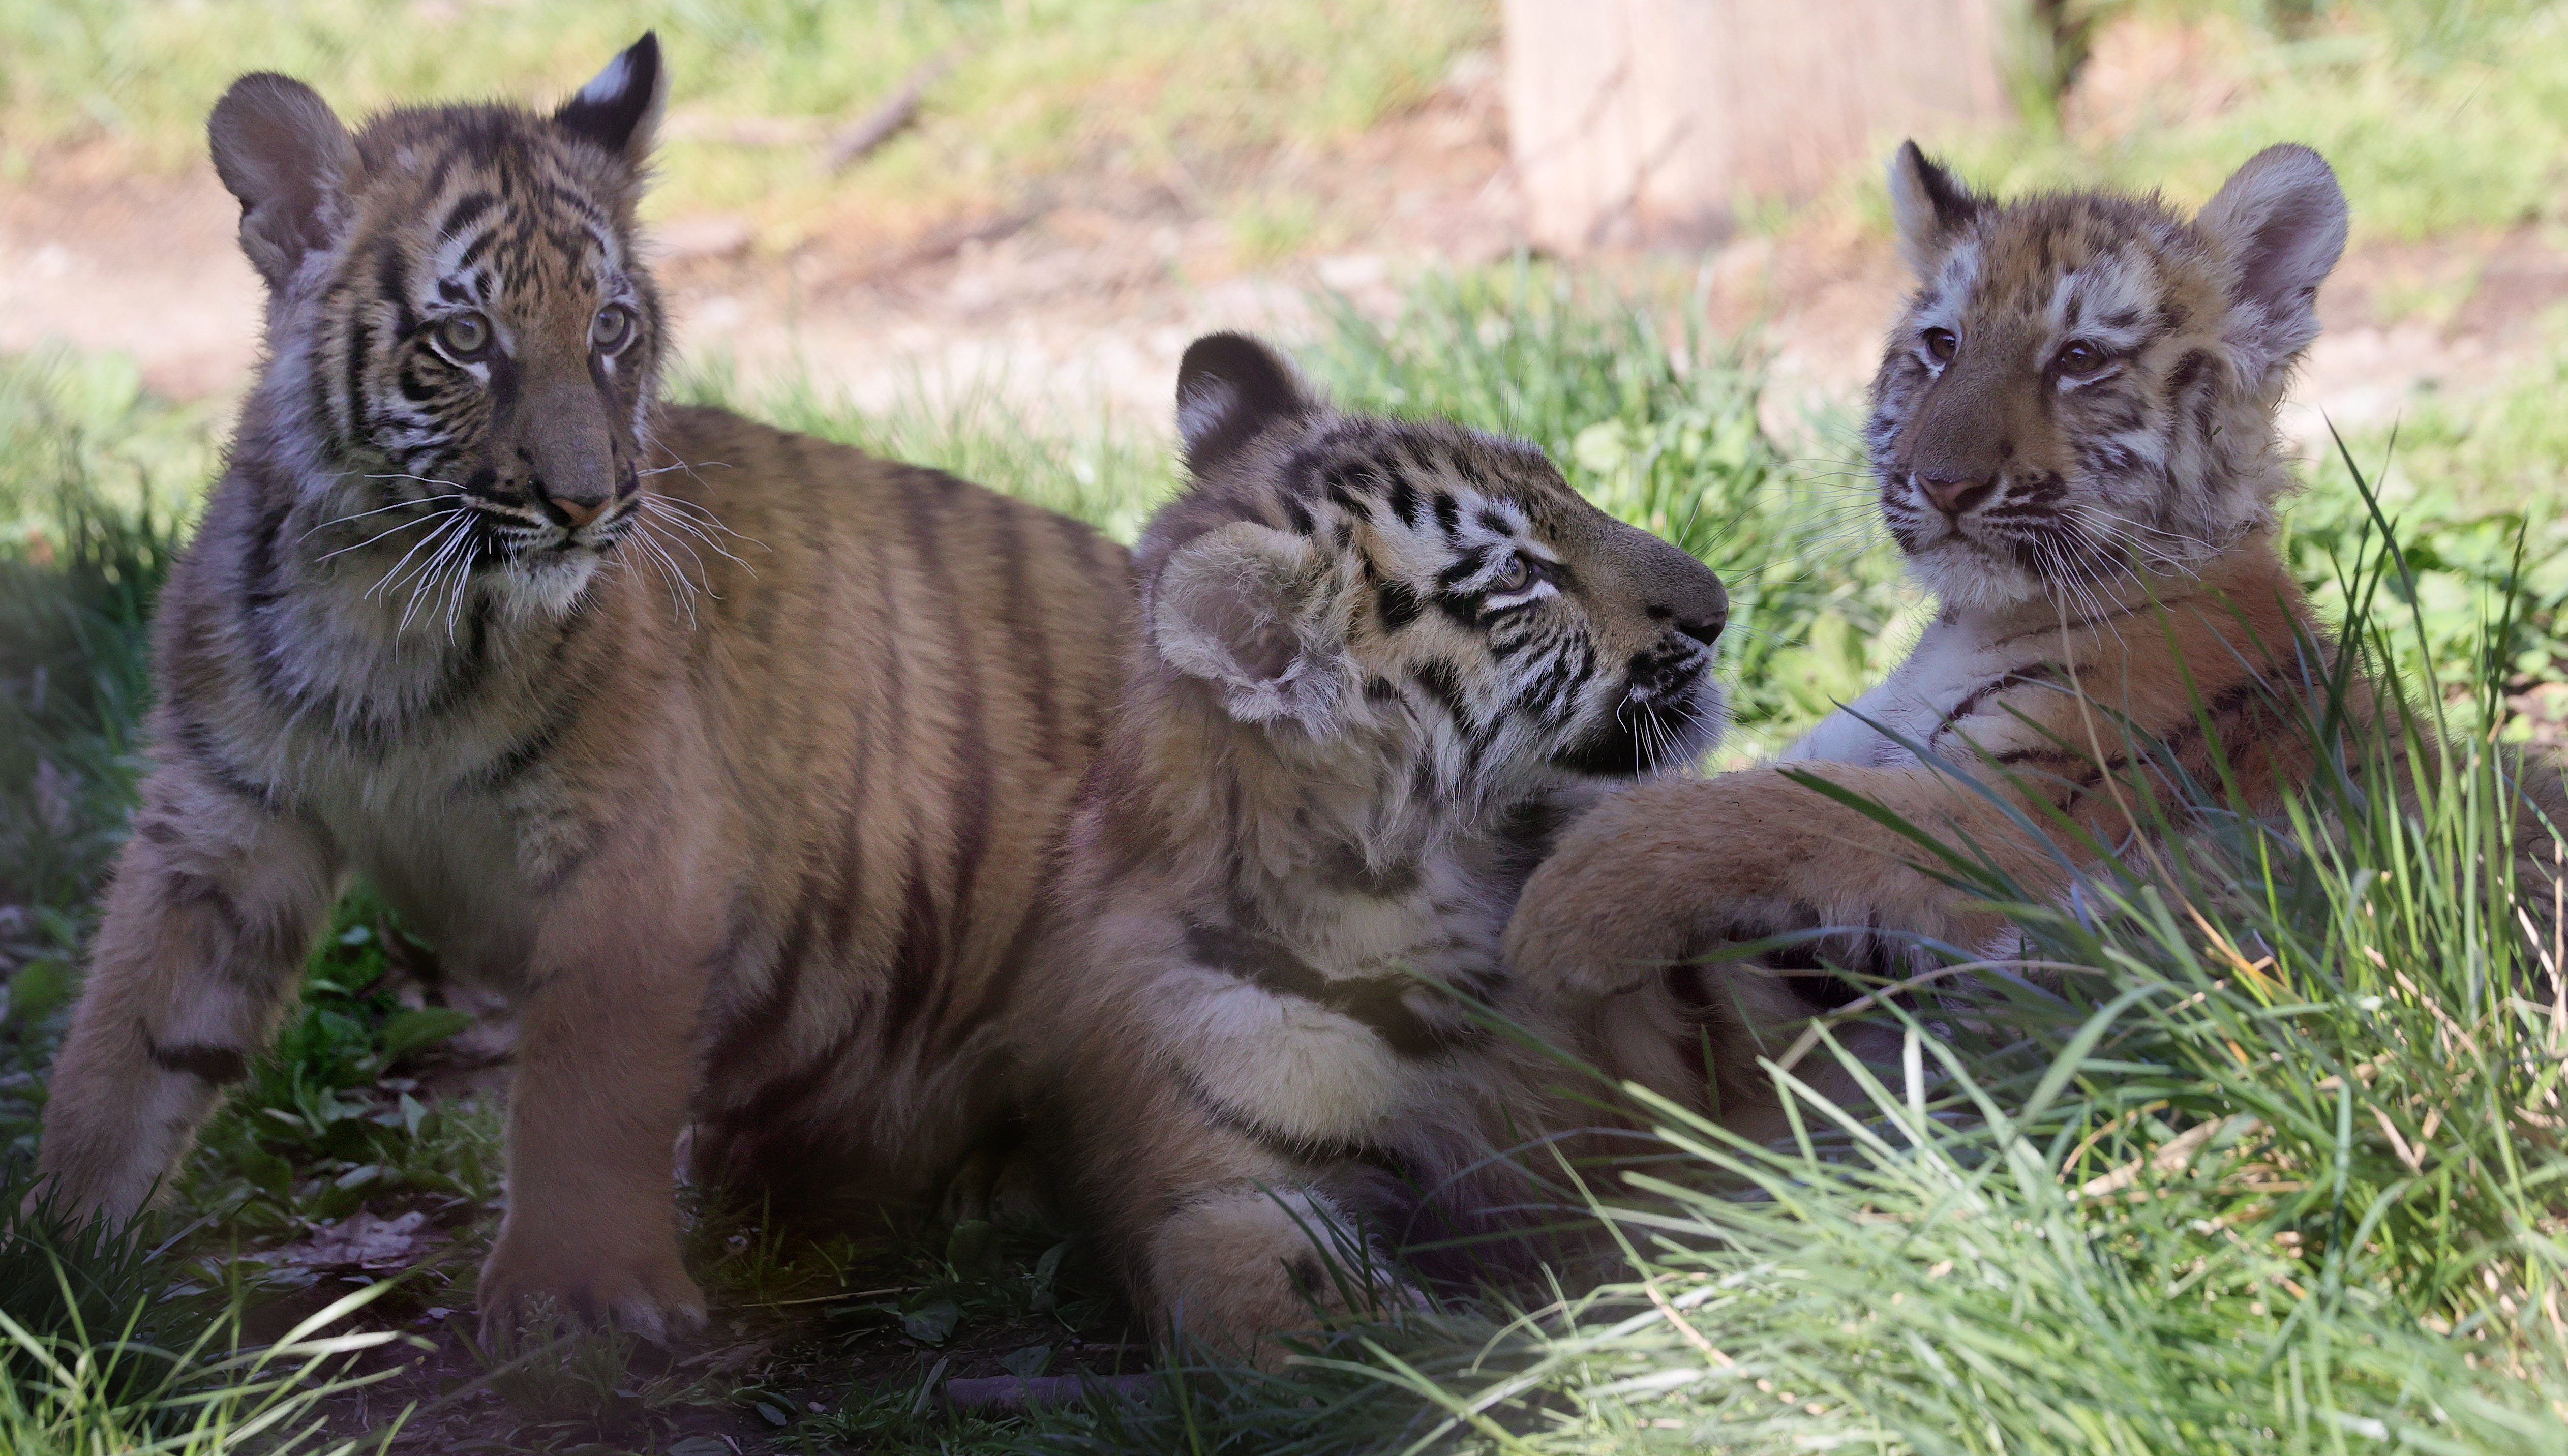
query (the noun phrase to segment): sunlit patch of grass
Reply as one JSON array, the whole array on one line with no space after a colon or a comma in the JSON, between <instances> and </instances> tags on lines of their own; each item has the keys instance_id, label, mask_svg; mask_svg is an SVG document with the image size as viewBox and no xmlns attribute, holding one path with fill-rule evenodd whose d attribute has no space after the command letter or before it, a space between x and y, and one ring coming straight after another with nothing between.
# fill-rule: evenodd
<instances>
[{"instance_id":1,"label":"sunlit patch of grass","mask_svg":"<svg viewBox=\"0 0 2568 1456\"><path fill-rule=\"evenodd\" d=\"M134 1339L134 1325L77 1325L59 1334L38 1333L0 1310L0 1447L19 1456L85 1456L105 1452L150 1452L180 1456L218 1456L255 1450L273 1456L345 1456L388 1448L398 1421L365 1438L341 1438L331 1430L329 1406L382 1377L346 1373L351 1356L393 1345L401 1335L346 1328L377 1292L362 1289L333 1303L272 1341L247 1344L241 1337L236 1313L204 1325L193 1337L168 1348Z\"/></svg>"},{"instance_id":2,"label":"sunlit patch of grass","mask_svg":"<svg viewBox=\"0 0 2568 1456\"><path fill-rule=\"evenodd\" d=\"M806 375L759 387L743 386L724 359L700 360L674 377L666 392L672 401L731 409L771 424L859 448L884 458L931 466L1085 521L1120 541L1130 543L1149 514L1175 485L1172 459L1162 441L1100 410L1090 417L1034 412L995 380L929 397L925 388L914 388L887 410L872 413L825 391Z\"/></svg>"},{"instance_id":3,"label":"sunlit patch of grass","mask_svg":"<svg viewBox=\"0 0 2568 1456\"><path fill-rule=\"evenodd\" d=\"M2126 4L2071 6L2122 26L2176 58L2167 74L2125 81L2109 107L2083 107L2073 90L2068 131L2031 127L1922 135L1920 142L1947 154L1972 184L2007 196L2043 187L2109 185L2136 191L2162 190L2184 206L2198 205L2248 155L2279 141L2312 145L2334 164L2350 200L2355 238L2415 240L2457 230L2559 220L2568 172L2568 15L2540 3L2362 0L2326 5L2270 4L2255 0L2135 0ZM1833 201L1886 232L1889 216L1875 165L1852 167Z\"/></svg>"},{"instance_id":4,"label":"sunlit patch of grass","mask_svg":"<svg viewBox=\"0 0 2568 1456\"><path fill-rule=\"evenodd\" d=\"M310 81L349 119L389 105L497 96L540 102L568 94L645 28L657 29L672 69L674 115L651 207L663 215L717 207L742 209L790 228L858 194L872 207L932 212L1008 202L1048 177L1101 164L1186 186L1227 186L1238 159L1278 146L1340 141L1427 97L1457 53L1493 33L1495 7L1482 0L1230 0L1209 6L1168 0L979 0L934 4L747 0L716 6L669 0L606 8L548 0L502 6L399 0L212 0L186 5L125 0L74 6L14 0L0 4L0 117L13 146L101 138L164 167L201 154L203 116L233 76L272 69ZM930 62L938 66L916 126L881 149L853 183L822 171L823 139L869 111Z\"/></svg>"}]
</instances>

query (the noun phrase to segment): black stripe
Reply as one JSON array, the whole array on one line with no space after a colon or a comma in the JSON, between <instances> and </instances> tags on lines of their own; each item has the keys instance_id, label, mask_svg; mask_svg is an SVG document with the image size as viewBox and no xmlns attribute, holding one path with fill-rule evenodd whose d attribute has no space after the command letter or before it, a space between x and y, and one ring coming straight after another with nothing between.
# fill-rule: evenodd
<instances>
[{"instance_id":1,"label":"black stripe","mask_svg":"<svg viewBox=\"0 0 2568 1456\"><path fill-rule=\"evenodd\" d=\"M451 207L440 225L438 235L442 241L451 241L460 236L466 228L479 219L496 203L496 197L488 191L478 190L465 194Z\"/></svg>"},{"instance_id":2,"label":"black stripe","mask_svg":"<svg viewBox=\"0 0 2568 1456\"><path fill-rule=\"evenodd\" d=\"M150 1059L164 1070L193 1076L217 1086L246 1079L249 1070L247 1057L238 1049L202 1043L183 1043L164 1045L152 1038L147 1028L144 1035Z\"/></svg>"},{"instance_id":3,"label":"black stripe","mask_svg":"<svg viewBox=\"0 0 2568 1456\"><path fill-rule=\"evenodd\" d=\"M372 343L372 329L366 318L368 304L361 301L354 305L350 314L342 384L350 438L365 437L368 415L366 393L368 358Z\"/></svg>"},{"instance_id":4,"label":"black stripe","mask_svg":"<svg viewBox=\"0 0 2568 1456\"><path fill-rule=\"evenodd\" d=\"M273 814L282 812L282 805L274 788L252 778L232 765L217 749L211 729L191 720L178 719L173 735L176 744L209 782L228 793Z\"/></svg>"},{"instance_id":5,"label":"black stripe","mask_svg":"<svg viewBox=\"0 0 2568 1456\"><path fill-rule=\"evenodd\" d=\"M1378 609L1387 631L1396 632L1416 622L1422 610L1417 593L1406 582L1385 579L1377 588Z\"/></svg>"},{"instance_id":6,"label":"black stripe","mask_svg":"<svg viewBox=\"0 0 2568 1456\"><path fill-rule=\"evenodd\" d=\"M945 965L945 948L925 853L924 834L914 825L908 841L902 939L888 972L888 986L880 1042L888 1050L898 1045L911 1023L918 1018Z\"/></svg>"},{"instance_id":7,"label":"black stripe","mask_svg":"<svg viewBox=\"0 0 2568 1456\"><path fill-rule=\"evenodd\" d=\"M1367 1143L1349 1140L1309 1138L1271 1128L1213 1096L1183 1065L1172 1065L1173 1082L1209 1123L1253 1143L1271 1155L1290 1163L1373 1162L1388 1155Z\"/></svg>"},{"instance_id":8,"label":"black stripe","mask_svg":"<svg viewBox=\"0 0 2568 1456\"><path fill-rule=\"evenodd\" d=\"M1477 1043L1486 1036L1480 1028L1467 1022L1451 1029L1430 1025L1404 999L1409 991L1431 989L1428 982L1396 975L1331 979L1301 960L1279 941L1238 929L1189 920L1186 932L1187 953L1201 965L1237 977L1271 993L1306 1001L1343 1015L1375 1031L1397 1055L1415 1058L1440 1054L1456 1045Z\"/></svg>"},{"instance_id":9,"label":"black stripe","mask_svg":"<svg viewBox=\"0 0 2568 1456\"><path fill-rule=\"evenodd\" d=\"M940 519L924 486L933 485L938 496L951 499L960 485L950 476L924 473L906 493L915 557L920 563L929 599L948 608L948 633L945 650L954 668L949 679L959 732L956 773L947 787L947 808L960 819L947 868L946 915L941 937L955 966L961 965L974 922L972 914L978 876L988 852L993 825L994 759L989 739L986 706L969 618L939 533ZM940 1018L954 991L950 973L936 977L937 1014Z\"/></svg>"},{"instance_id":10,"label":"black stripe","mask_svg":"<svg viewBox=\"0 0 2568 1456\"><path fill-rule=\"evenodd\" d=\"M456 273L466 273L472 270L497 241L501 231L496 225L486 229L472 242L459 257L455 269ZM479 301L487 302L486 281L477 278Z\"/></svg>"},{"instance_id":11,"label":"black stripe","mask_svg":"<svg viewBox=\"0 0 2568 1456\"><path fill-rule=\"evenodd\" d=\"M729 1075L763 1048L779 1040L792 1021L810 949L817 912L816 899L829 888L829 882L818 870L805 874L792 915L791 928L776 954L762 992L730 1020L707 1053L706 1068L713 1075ZM750 938L746 910L740 910L711 966L718 979L737 982L740 974L733 964Z\"/></svg>"},{"instance_id":12,"label":"black stripe","mask_svg":"<svg viewBox=\"0 0 2568 1456\"><path fill-rule=\"evenodd\" d=\"M1418 523L1421 505L1418 493L1406 474L1395 469L1391 473L1389 503L1403 524L1414 528Z\"/></svg>"},{"instance_id":13,"label":"black stripe","mask_svg":"<svg viewBox=\"0 0 2568 1456\"><path fill-rule=\"evenodd\" d=\"M1434 497L1434 509L1441 527L1448 537L1457 536L1459 525L1459 505L1450 493L1441 491Z\"/></svg>"},{"instance_id":14,"label":"black stripe","mask_svg":"<svg viewBox=\"0 0 2568 1456\"><path fill-rule=\"evenodd\" d=\"M1438 578L1439 585L1448 590L1481 573L1487 565L1487 554L1485 550L1476 549L1467 553L1463 557L1440 571Z\"/></svg>"},{"instance_id":15,"label":"black stripe","mask_svg":"<svg viewBox=\"0 0 2568 1456\"><path fill-rule=\"evenodd\" d=\"M378 253L376 280L379 294L396 308L395 338L406 341L419 329L420 321L410 301L406 270L397 243L388 236L382 242Z\"/></svg>"}]
</instances>

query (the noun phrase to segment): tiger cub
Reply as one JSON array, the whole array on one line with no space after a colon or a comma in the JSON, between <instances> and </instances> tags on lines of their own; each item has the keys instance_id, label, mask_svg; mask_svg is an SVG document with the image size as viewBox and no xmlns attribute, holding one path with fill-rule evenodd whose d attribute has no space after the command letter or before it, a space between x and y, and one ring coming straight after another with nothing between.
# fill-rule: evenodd
<instances>
[{"instance_id":1,"label":"tiger cub","mask_svg":"<svg viewBox=\"0 0 2568 1456\"><path fill-rule=\"evenodd\" d=\"M2006 927L1965 893L1913 866L1925 853L1906 837L1788 776L1809 771L1991 858L2032 895L2065 894L2084 843L2127 843L2134 770L2200 784L2239 783L2261 808L2315 769L2309 733L2287 718L2329 672L2334 649L2276 548L2273 508L2292 482L2274 416L2294 364L2319 331L2314 296L2343 250L2348 208L2330 167L2310 148L2278 145L2249 159L2191 221L2152 199L2088 191L2000 203L1973 193L1908 144L1890 165L1900 251L1918 280L1873 384L1867 438L1882 516L1917 579L1941 595L1941 612L1890 677L1784 751L1782 764L1621 793L1576 824L1525 889L1505 941L1518 973L1578 1006L1617 1005L1623 1035L1598 1051L1616 1069L1683 1100L1768 1096L1755 1058L1760 1022L1777 1020L1772 977L1676 963L1729 943L1822 926L1899 933L1996 951ZM2550 842L2540 812L2519 815L2519 858ZM2525 774L2535 804L2558 801L2556 773ZM2035 835L2056 809L2087 837Z\"/></svg>"},{"instance_id":2,"label":"tiger cub","mask_svg":"<svg viewBox=\"0 0 2568 1456\"><path fill-rule=\"evenodd\" d=\"M681 1262L671 1180L682 1127L700 1175L755 1180L825 1173L887 1198L919 1193L995 1106L998 1012L1025 961L1048 864L1091 750L1129 614L1126 553L1078 523L942 475L653 397L668 335L634 221L644 159L668 89L656 41L647 35L550 116L494 105L393 111L352 136L311 89L272 74L237 81L209 122L216 169L242 204L241 245L268 285L267 356L200 529L160 599L150 776L105 908L86 989L52 1082L40 1171L70 1207L132 1216L291 1007L302 962L348 875L361 872L452 969L498 984L522 1005L509 1116L507 1213L478 1290L485 1320L507 1320L531 1298L658 1336L701 1321L704 1302Z\"/></svg>"},{"instance_id":3,"label":"tiger cub","mask_svg":"<svg viewBox=\"0 0 2568 1456\"><path fill-rule=\"evenodd\" d=\"M1722 583L1694 557L1587 504L1534 447L1447 425L1339 414L1255 340L1216 334L1195 342L1181 361L1177 417L1193 484L1153 519L1136 550L1141 626L1126 654L1123 695L1074 817L1057 904L1067 932L1028 994L1027 1058L1041 1072L1033 1106L1062 1125L1063 1162L1142 1309L1161 1323L1241 1350L1350 1297L1401 1298L1383 1260L1409 1242L1500 1231L1532 1188L1499 1154L1557 1124L1541 1061L1471 1019L1463 1003L1482 1002L1543 1032L1544 1008L1519 999L1496 950L1510 904L1557 824L1608 785L1683 766L1718 736L1725 710L1711 667L1728 611Z\"/></svg>"}]
</instances>

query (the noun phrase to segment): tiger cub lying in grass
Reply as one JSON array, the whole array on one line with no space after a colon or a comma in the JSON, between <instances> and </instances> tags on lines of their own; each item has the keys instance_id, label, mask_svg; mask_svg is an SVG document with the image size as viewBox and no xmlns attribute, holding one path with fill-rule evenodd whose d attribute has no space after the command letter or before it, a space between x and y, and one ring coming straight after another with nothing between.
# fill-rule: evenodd
<instances>
[{"instance_id":1,"label":"tiger cub lying in grass","mask_svg":"<svg viewBox=\"0 0 2568 1456\"><path fill-rule=\"evenodd\" d=\"M457 973L497 984L522 1007L509 1110L508 1211L478 1288L485 1319L503 1324L531 1300L658 1336L701 1322L704 1303L681 1261L672 1184L673 1144L692 1120L696 1172L771 1193L829 1179L893 1200L922 1194L997 1107L989 1060L1129 616L1125 553L1081 524L948 477L654 396L668 338L634 216L668 84L648 35L550 116L497 105L399 110L351 135L311 89L272 74L240 79L209 123L217 171L242 204L241 245L268 284L267 357L199 531L170 576L156 618L152 760L47 1106L39 1190L70 1211L132 1216L293 1006L303 961L349 874L362 873Z\"/></svg>"},{"instance_id":2,"label":"tiger cub lying in grass","mask_svg":"<svg viewBox=\"0 0 2568 1456\"><path fill-rule=\"evenodd\" d=\"M1181 362L1177 411L1192 486L1154 518L1136 551L1143 627L1128 650L1124 691L1075 814L1059 901L1069 932L1030 993L1025 1052L1042 1074L1034 1105L1064 1126L1063 1164L1144 1310L1168 1327L1244 1350L1268 1332L1309 1326L1315 1310L1404 1297L1383 1260L1417 1240L1499 1231L1535 1191L1499 1154L1551 1127L1542 1061L1474 1020L1461 1004L1477 1000L1542 1031L1544 1009L1520 1000L1496 953L1509 905L1558 824L1610 784L1685 766L1718 735L1724 708L1711 670L1728 603L1719 579L1692 556L1587 504L1534 447L1454 427L1348 416L1329 408L1258 342L1218 334L1195 342Z\"/></svg>"},{"instance_id":3,"label":"tiger cub lying in grass","mask_svg":"<svg viewBox=\"0 0 2568 1456\"><path fill-rule=\"evenodd\" d=\"M1850 928L1824 944L1859 958L1915 936L1994 948L2006 927L1986 905L1914 866L1931 857L1913 840L1793 778L1816 775L1991 858L2029 895L2063 895L2079 863L2146 828L2131 810L2150 783L2240 784L2260 811L2316 767L2319 736L2297 721L2336 651L2275 547L2274 504L2292 483L2274 416L2292 368L2319 330L2313 299L2345 244L2347 207L2329 166L2309 148L2280 145L2251 157L2190 222L2153 200L2096 192L2042 195L2005 205L1969 192L1909 144L1890 169L1900 249L1918 280L1874 384L1867 437L1884 522L1942 611L1890 678L1787 749L1782 764L1622 792L1577 823L1525 889L1505 941L1517 974L1615 1030L1591 1054L1680 1101L1733 1107L1772 1096L1756 1062L1761 1031L1810 1009L1768 974L1684 962L1718 946L1819 927ZM2522 775L2533 804L2516 817L2518 865L2529 872L2562 816L2555 770ZM2358 682L2352 708L2375 713Z\"/></svg>"}]
</instances>

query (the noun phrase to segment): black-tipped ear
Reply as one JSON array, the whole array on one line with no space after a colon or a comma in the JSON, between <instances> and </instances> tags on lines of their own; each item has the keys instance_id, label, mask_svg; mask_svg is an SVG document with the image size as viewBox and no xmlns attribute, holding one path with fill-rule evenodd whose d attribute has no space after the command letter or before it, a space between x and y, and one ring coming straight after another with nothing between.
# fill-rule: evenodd
<instances>
[{"instance_id":1,"label":"black-tipped ear","mask_svg":"<svg viewBox=\"0 0 2568 1456\"><path fill-rule=\"evenodd\" d=\"M1986 202L1968 190L1944 168L1927 157L1913 141L1904 142L1889 165L1889 186L1901 257L1912 272L1923 278L1939 263L1956 235L1984 209Z\"/></svg>"},{"instance_id":2,"label":"black-tipped ear","mask_svg":"<svg viewBox=\"0 0 2568 1456\"><path fill-rule=\"evenodd\" d=\"M279 74L255 73L238 79L215 106L208 120L209 148L219 178L241 204L240 238L242 249L272 291L283 289L309 254L330 247L345 219L345 189L355 161L354 144L328 105L308 86Z\"/></svg>"},{"instance_id":3,"label":"black-tipped ear","mask_svg":"<svg viewBox=\"0 0 2568 1456\"><path fill-rule=\"evenodd\" d=\"M1217 333L1197 339L1181 358L1176 391L1177 425L1189 469L1200 474L1229 456L1277 420L1316 412L1320 403L1301 385L1288 362L1261 341L1239 333Z\"/></svg>"},{"instance_id":4,"label":"black-tipped ear","mask_svg":"<svg viewBox=\"0 0 2568 1456\"><path fill-rule=\"evenodd\" d=\"M572 135L637 164L648 154L666 105L667 81L655 32L648 32L617 57L554 113L552 121Z\"/></svg>"}]
</instances>

